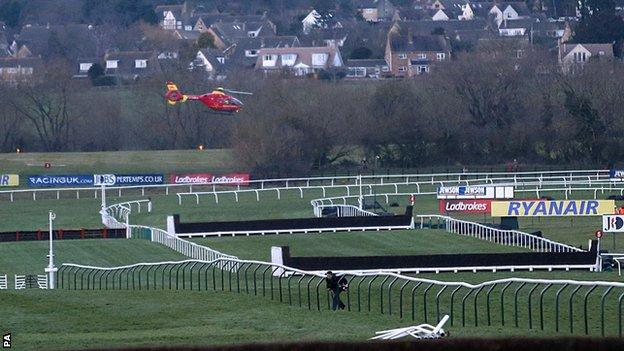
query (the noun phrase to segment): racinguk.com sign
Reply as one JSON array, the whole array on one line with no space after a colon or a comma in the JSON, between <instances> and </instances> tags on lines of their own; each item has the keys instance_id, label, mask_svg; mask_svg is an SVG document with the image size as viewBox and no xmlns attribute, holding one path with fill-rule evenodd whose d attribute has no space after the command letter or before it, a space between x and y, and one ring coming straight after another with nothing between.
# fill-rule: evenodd
<instances>
[{"instance_id":1,"label":"racinguk.com sign","mask_svg":"<svg viewBox=\"0 0 624 351\"><path fill-rule=\"evenodd\" d=\"M571 200L553 201L531 200L526 200L522 201L493 201L491 204L491 217L532 217L555 216L595 216L614 213L615 204L614 200Z\"/></svg>"}]
</instances>

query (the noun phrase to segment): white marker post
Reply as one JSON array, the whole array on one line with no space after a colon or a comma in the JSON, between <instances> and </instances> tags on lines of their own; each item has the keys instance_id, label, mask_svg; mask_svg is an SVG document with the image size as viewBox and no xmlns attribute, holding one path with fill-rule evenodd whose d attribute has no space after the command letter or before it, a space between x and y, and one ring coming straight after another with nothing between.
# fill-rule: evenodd
<instances>
[{"instance_id":1,"label":"white marker post","mask_svg":"<svg viewBox=\"0 0 624 351\"><path fill-rule=\"evenodd\" d=\"M48 273L48 289L55 289L55 274L58 270L54 265L53 239L53 221L56 217L55 213L51 209L49 212L49 252L48 256L49 260L49 264L47 268L45 268L45 272Z\"/></svg>"}]
</instances>

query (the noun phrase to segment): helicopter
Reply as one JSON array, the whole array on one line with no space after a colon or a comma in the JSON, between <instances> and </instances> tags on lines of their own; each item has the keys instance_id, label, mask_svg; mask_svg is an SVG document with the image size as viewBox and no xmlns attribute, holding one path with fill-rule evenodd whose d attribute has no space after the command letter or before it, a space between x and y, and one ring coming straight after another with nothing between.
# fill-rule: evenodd
<instances>
[{"instance_id":1,"label":"helicopter","mask_svg":"<svg viewBox=\"0 0 624 351\"><path fill-rule=\"evenodd\" d=\"M229 114L239 112L243 105L242 101L228 94L233 94L252 95L252 93L221 88L222 87L217 88L211 92L199 95L187 95L181 92L175 83L170 81L166 83L167 91L165 94L165 98L170 105L174 105L178 102L184 102L188 100L198 100L200 101L209 108L215 111Z\"/></svg>"}]
</instances>

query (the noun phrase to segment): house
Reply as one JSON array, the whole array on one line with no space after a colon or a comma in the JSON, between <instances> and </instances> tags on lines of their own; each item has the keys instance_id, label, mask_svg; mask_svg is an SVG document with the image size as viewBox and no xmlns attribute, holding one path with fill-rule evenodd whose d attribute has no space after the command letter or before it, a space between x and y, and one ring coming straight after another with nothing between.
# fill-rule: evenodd
<instances>
[{"instance_id":1,"label":"house","mask_svg":"<svg viewBox=\"0 0 624 351\"><path fill-rule=\"evenodd\" d=\"M525 2L505 2L501 3L494 3L488 12L489 15L493 16L496 23L499 27L504 20L513 20L530 17L530 12Z\"/></svg>"},{"instance_id":2,"label":"house","mask_svg":"<svg viewBox=\"0 0 624 351\"><path fill-rule=\"evenodd\" d=\"M355 7L365 21L370 22L391 21L397 10L394 5L388 0L360 0L355 2Z\"/></svg>"},{"instance_id":3,"label":"house","mask_svg":"<svg viewBox=\"0 0 624 351\"><path fill-rule=\"evenodd\" d=\"M498 33L500 36L504 36L508 37L513 36L523 36L528 35L531 31L536 20L529 18L525 18L527 19L504 20L498 28Z\"/></svg>"},{"instance_id":4,"label":"house","mask_svg":"<svg viewBox=\"0 0 624 351\"><path fill-rule=\"evenodd\" d=\"M106 54L104 58L105 66L104 66L106 75L114 76L120 79L131 80L136 80L141 77L153 75L161 71L160 65L156 53L152 51L120 51Z\"/></svg>"},{"instance_id":5,"label":"house","mask_svg":"<svg viewBox=\"0 0 624 351\"><path fill-rule=\"evenodd\" d=\"M94 57L90 57L92 58L78 58L74 67L78 70L74 72L73 78L84 78L88 77L88 72L91 67L95 64L100 62L100 60Z\"/></svg>"},{"instance_id":6,"label":"house","mask_svg":"<svg viewBox=\"0 0 624 351\"><path fill-rule=\"evenodd\" d=\"M159 23L164 30L170 30L183 29L183 24L185 19L188 15L186 2L181 5L160 5L156 6L154 11L159 17Z\"/></svg>"},{"instance_id":7,"label":"house","mask_svg":"<svg viewBox=\"0 0 624 351\"><path fill-rule=\"evenodd\" d=\"M190 18L189 22L192 26L192 31L202 32L207 31L210 26L215 23L222 22L259 22L263 21L267 19L265 15L244 15L222 14L195 14Z\"/></svg>"},{"instance_id":8,"label":"house","mask_svg":"<svg viewBox=\"0 0 624 351\"><path fill-rule=\"evenodd\" d=\"M254 68L256 63L259 51L265 48L288 48L301 46L299 40L296 36L275 36L273 37L261 37L245 38L239 39L236 43L231 46L224 52L227 56L228 61L232 67L243 68Z\"/></svg>"},{"instance_id":9,"label":"house","mask_svg":"<svg viewBox=\"0 0 624 351\"><path fill-rule=\"evenodd\" d=\"M429 34L421 35L415 34L408 28L407 33L398 31L390 31L387 38L385 58L390 70L395 77L410 77L429 72L431 67L441 62L450 60L451 55L449 39L443 35L437 35Z\"/></svg>"},{"instance_id":10,"label":"house","mask_svg":"<svg viewBox=\"0 0 624 351\"><path fill-rule=\"evenodd\" d=\"M276 36L276 27L272 22L268 20L257 22L218 22L211 25L207 31L209 33L214 37L214 42L216 47L223 50L237 42L237 40L244 38L267 37Z\"/></svg>"},{"instance_id":11,"label":"house","mask_svg":"<svg viewBox=\"0 0 624 351\"><path fill-rule=\"evenodd\" d=\"M349 59L346 63L347 72L346 77L349 78L368 78L377 79L390 77L390 70L385 60L383 59Z\"/></svg>"},{"instance_id":12,"label":"house","mask_svg":"<svg viewBox=\"0 0 624 351\"><path fill-rule=\"evenodd\" d=\"M202 49L197 52L196 58L190 63L189 68L192 70L200 70L206 73L210 79L222 80L226 78L226 56L220 49Z\"/></svg>"},{"instance_id":13,"label":"house","mask_svg":"<svg viewBox=\"0 0 624 351\"><path fill-rule=\"evenodd\" d=\"M563 71L567 73L572 72L572 73L583 66L586 62L597 60L613 60L614 56L613 45L612 43L594 43L590 44L586 43L560 43L558 53L559 63L562 67Z\"/></svg>"},{"instance_id":14,"label":"house","mask_svg":"<svg viewBox=\"0 0 624 351\"><path fill-rule=\"evenodd\" d=\"M67 25L48 25L44 26L34 25L27 25L22 28L19 34L16 34L11 48L14 55L18 55L18 52L23 51L19 54L23 57L31 55L34 56L40 56L46 59L56 56L60 56L72 61L79 57L86 57L99 56L97 50L97 37L94 26L86 24L69 24ZM76 43L80 43L80 45L73 45Z\"/></svg>"},{"instance_id":15,"label":"house","mask_svg":"<svg viewBox=\"0 0 624 351\"><path fill-rule=\"evenodd\" d=\"M313 28L321 28L322 26L322 17L316 10L312 9L308 15L303 18L301 22L302 22L302 30L304 34L308 34Z\"/></svg>"},{"instance_id":16,"label":"house","mask_svg":"<svg viewBox=\"0 0 624 351\"><path fill-rule=\"evenodd\" d=\"M29 82L33 80L33 75L43 67L42 59L38 57L19 58L9 57L0 58L0 80L6 83L13 85L24 82Z\"/></svg>"},{"instance_id":17,"label":"house","mask_svg":"<svg viewBox=\"0 0 624 351\"><path fill-rule=\"evenodd\" d=\"M318 72L322 70L341 68L344 66L340 52L338 47L303 47L281 48L265 48L259 50L255 69L267 72L275 72L290 71L297 76L301 76Z\"/></svg>"},{"instance_id":18,"label":"house","mask_svg":"<svg viewBox=\"0 0 624 351\"><path fill-rule=\"evenodd\" d=\"M308 34L302 37L302 41L308 46L333 46L342 47L347 39L351 29L345 28L328 28L326 29L316 28L311 30Z\"/></svg>"}]
</instances>

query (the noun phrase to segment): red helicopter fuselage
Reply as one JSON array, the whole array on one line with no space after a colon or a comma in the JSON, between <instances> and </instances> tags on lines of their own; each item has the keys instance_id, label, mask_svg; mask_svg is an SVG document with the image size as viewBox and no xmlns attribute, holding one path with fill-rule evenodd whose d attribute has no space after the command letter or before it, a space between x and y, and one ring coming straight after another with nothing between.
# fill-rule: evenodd
<instances>
[{"instance_id":1,"label":"red helicopter fuselage","mask_svg":"<svg viewBox=\"0 0 624 351\"><path fill-rule=\"evenodd\" d=\"M210 93L199 95L188 95L188 100L198 100L211 109L221 112L232 112L230 113L238 112L242 107L241 101L232 96L217 90Z\"/></svg>"},{"instance_id":2,"label":"red helicopter fuselage","mask_svg":"<svg viewBox=\"0 0 624 351\"><path fill-rule=\"evenodd\" d=\"M168 82L167 87L168 91L166 92L165 97L169 104L173 105L179 102L183 102L189 100L198 100L211 109L218 112L232 113L239 112L243 105L243 103L238 99L225 93L221 88L205 94L197 95L187 95L180 92L175 84Z\"/></svg>"}]
</instances>

